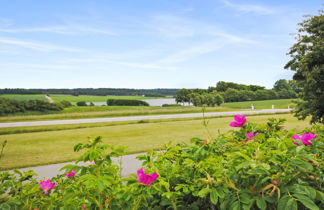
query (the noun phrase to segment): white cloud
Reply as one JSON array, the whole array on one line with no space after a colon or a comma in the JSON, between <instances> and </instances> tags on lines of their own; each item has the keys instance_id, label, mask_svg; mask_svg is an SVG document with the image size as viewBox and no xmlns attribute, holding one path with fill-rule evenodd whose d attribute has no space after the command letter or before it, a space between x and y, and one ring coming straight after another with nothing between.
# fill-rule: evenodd
<instances>
[{"instance_id":1,"label":"white cloud","mask_svg":"<svg viewBox=\"0 0 324 210\"><path fill-rule=\"evenodd\" d=\"M225 6L236 10L245 13L254 13L262 15L267 15L271 14L275 12L273 9L265 7L260 5L250 4L240 4L231 2L227 0L220 0Z\"/></svg>"},{"instance_id":2,"label":"white cloud","mask_svg":"<svg viewBox=\"0 0 324 210\"><path fill-rule=\"evenodd\" d=\"M11 45L35 50L40 51L46 52L55 51L77 52L78 52L82 51L78 49L65 47L51 44L46 43L42 43L38 42L21 40L8 38L4 37L0 37L0 44Z\"/></svg>"}]
</instances>

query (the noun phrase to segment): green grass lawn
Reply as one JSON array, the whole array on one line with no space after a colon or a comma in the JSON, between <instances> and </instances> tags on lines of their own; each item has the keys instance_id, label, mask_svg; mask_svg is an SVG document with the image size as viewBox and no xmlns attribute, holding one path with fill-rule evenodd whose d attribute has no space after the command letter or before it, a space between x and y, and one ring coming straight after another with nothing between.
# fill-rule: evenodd
<instances>
[{"instance_id":1,"label":"green grass lawn","mask_svg":"<svg viewBox=\"0 0 324 210\"><path fill-rule=\"evenodd\" d=\"M135 153L159 148L168 141L179 142L183 141L187 142L194 137L206 138L207 134L205 129L202 124L202 120L186 120L182 121L173 121L154 123L143 123L96 127L72 129L66 130L28 133L5 135L0 135L0 141L7 139L8 143L4 151L4 155L0 162L0 167L3 169L16 168L37 165L41 165L68 161L76 159L80 154L73 152L73 146L80 142L86 142L87 137L103 136L104 143L116 145L123 145L127 146L127 153ZM280 115L248 116L248 120L257 123L262 123L271 117L283 117L287 119L285 126L290 129L293 128L300 130L308 126L308 122L303 121L299 121L290 114L282 114ZM217 118L209 119L209 123L208 127L212 135L216 136L219 130L224 131L231 129L228 125L231 120L232 122L232 117L226 117L222 118Z\"/></svg>"},{"instance_id":2,"label":"green grass lawn","mask_svg":"<svg viewBox=\"0 0 324 210\"><path fill-rule=\"evenodd\" d=\"M12 115L4 116L0 117L0 122L34 121L41 120L49 120L72 119L92 118L126 116L143 115L173 114L182 113L193 113L202 112L202 108L200 107L179 106L175 107L168 107L146 106L89 106L83 107L73 106L60 111L38 112L33 112L17 113ZM229 111L241 109L249 109L252 102L256 109L270 109L272 104L275 105L275 108L287 108L290 103L291 99L283 99L281 100L269 100L263 101L243 102L225 103L220 107L207 107L205 112L212 112Z\"/></svg>"},{"instance_id":3,"label":"green grass lawn","mask_svg":"<svg viewBox=\"0 0 324 210\"><path fill-rule=\"evenodd\" d=\"M223 107L234 108L245 109L249 109L251 108L251 104L253 104L254 108L257 109L271 109L273 104L275 108L288 108L288 104L289 105L291 109L293 106L292 99L280 99L276 100L272 100L256 101L235 102L230 103L226 103L222 104Z\"/></svg>"},{"instance_id":4,"label":"green grass lawn","mask_svg":"<svg viewBox=\"0 0 324 210\"><path fill-rule=\"evenodd\" d=\"M59 102L65 100L74 103L81 101L92 102L106 102L108 98L109 99L124 99L139 100L152 99L163 98L161 97L151 97L133 96L98 96L82 95L78 96L66 95L50 95L50 96L54 101Z\"/></svg>"},{"instance_id":5,"label":"green grass lawn","mask_svg":"<svg viewBox=\"0 0 324 210\"><path fill-rule=\"evenodd\" d=\"M45 95L25 95L9 94L1 94L0 97L2 97L18 100L48 100L45 97Z\"/></svg>"},{"instance_id":6,"label":"green grass lawn","mask_svg":"<svg viewBox=\"0 0 324 210\"><path fill-rule=\"evenodd\" d=\"M140 115L150 115L169 114L192 113L197 113L202 112L202 107L166 107L144 106L90 106L88 107L73 107L67 108L60 112L56 112L36 113L34 112L15 114L11 116L4 116L0 117L0 122L6 122L29 121L50 120L73 119L96 118L105 117L131 116ZM208 107L205 112L212 112L229 111L234 110L233 108L217 107Z\"/></svg>"}]
</instances>

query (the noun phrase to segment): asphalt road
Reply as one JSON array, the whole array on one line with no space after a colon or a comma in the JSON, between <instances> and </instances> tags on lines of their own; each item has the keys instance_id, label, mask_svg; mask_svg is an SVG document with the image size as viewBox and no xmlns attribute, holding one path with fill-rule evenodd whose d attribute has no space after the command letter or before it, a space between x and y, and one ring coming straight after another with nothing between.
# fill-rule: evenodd
<instances>
[{"instance_id":1,"label":"asphalt road","mask_svg":"<svg viewBox=\"0 0 324 210\"><path fill-rule=\"evenodd\" d=\"M20 122L16 122L0 123L0 128L11 127L35 126L54 125L71 124L92 123L107 122L130 121L142 120L161 119L165 119L188 118L192 118L203 117L202 113L190 113L186 114L177 114L155 115L136 116L120 117L100 118L86 119L82 119L60 120L42 121ZM263 110L240 111L216 112L210 112L204 114L206 117L217 116L232 116L238 114L243 114L247 115L254 114L262 114L279 113L283 113L288 112L292 109L261 109Z\"/></svg>"}]
</instances>

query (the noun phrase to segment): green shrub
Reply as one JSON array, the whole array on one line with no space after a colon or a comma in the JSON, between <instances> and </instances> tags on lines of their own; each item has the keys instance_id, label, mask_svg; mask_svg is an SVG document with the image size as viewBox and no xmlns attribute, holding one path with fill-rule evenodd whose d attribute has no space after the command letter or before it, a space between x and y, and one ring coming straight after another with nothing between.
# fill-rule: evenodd
<instances>
[{"instance_id":1,"label":"green shrub","mask_svg":"<svg viewBox=\"0 0 324 210\"><path fill-rule=\"evenodd\" d=\"M183 105L179 104L163 104L162 107L180 107Z\"/></svg>"},{"instance_id":2,"label":"green shrub","mask_svg":"<svg viewBox=\"0 0 324 210\"><path fill-rule=\"evenodd\" d=\"M73 106L71 102L69 101L64 100L59 103L65 108Z\"/></svg>"},{"instance_id":3,"label":"green shrub","mask_svg":"<svg viewBox=\"0 0 324 210\"><path fill-rule=\"evenodd\" d=\"M60 104L54 103L50 103L46 101L38 100L24 100L20 101L12 99L0 97L0 115L13 114L13 113L29 111L41 111L41 112L54 110L52 111L58 111L63 110L63 106Z\"/></svg>"},{"instance_id":4,"label":"green shrub","mask_svg":"<svg viewBox=\"0 0 324 210\"><path fill-rule=\"evenodd\" d=\"M144 179L149 179L145 186L141 176L133 174L126 178L121 178L119 165L113 164L111 158L120 156L124 154L124 148L101 144L101 136L91 140L86 144L79 144L74 147L75 152L87 150L76 162L90 162L88 165L69 164L63 168L66 174L61 174L47 181L57 185L44 190L40 186L34 177L35 173L31 171L21 172L16 170L14 174L7 172L0 173L0 209L127 209L259 209L313 209L324 209L323 177L324 135L324 126L315 126L302 132L312 137L311 141L296 135L294 131L284 130L282 125L285 119L270 119L265 125L258 125L241 118L231 126L243 126L220 135L215 139L210 138L204 139L194 138L190 144L165 145L161 151L151 151L144 155L139 155L138 159L143 161L142 166L147 174L157 172L158 178L146 174ZM291 138L302 138L302 142Z\"/></svg>"},{"instance_id":5,"label":"green shrub","mask_svg":"<svg viewBox=\"0 0 324 210\"><path fill-rule=\"evenodd\" d=\"M110 106L149 106L149 104L147 102L139 100L135 100L119 99L108 99L107 101L107 105Z\"/></svg>"},{"instance_id":6,"label":"green shrub","mask_svg":"<svg viewBox=\"0 0 324 210\"><path fill-rule=\"evenodd\" d=\"M84 101L80 101L76 103L78 107L79 106L87 106L87 103Z\"/></svg>"}]
</instances>

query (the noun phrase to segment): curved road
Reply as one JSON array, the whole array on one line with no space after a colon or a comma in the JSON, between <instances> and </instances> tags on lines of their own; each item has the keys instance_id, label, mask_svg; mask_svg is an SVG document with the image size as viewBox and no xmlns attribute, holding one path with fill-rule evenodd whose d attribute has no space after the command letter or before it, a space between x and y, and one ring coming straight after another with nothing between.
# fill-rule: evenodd
<instances>
[{"instance_id":1,"label":"curved road","mask_svg":"<svg viewBox=\"0 0 324 210\"><path fill-rule=\"evenodd\" d=\"M190 113L186 114L177 114L155 115L136 116L120 117L101 118L83 119L59 120L43 121L21 122L16 122L0 123L0 128L9 127L35 126L53 125L72 124L90 123L109 122L127 121L140 120L163 119L189 118L194 118L203 117L203 113ZM217 112L210 112L204 113L205 117L218 116L231 116L237 114L243 114L247 115L254 114L264 114L279 113L283 113L290 112L292 109L261 109L263 110L239 111Z\"/></svg>"}]
</instances>

